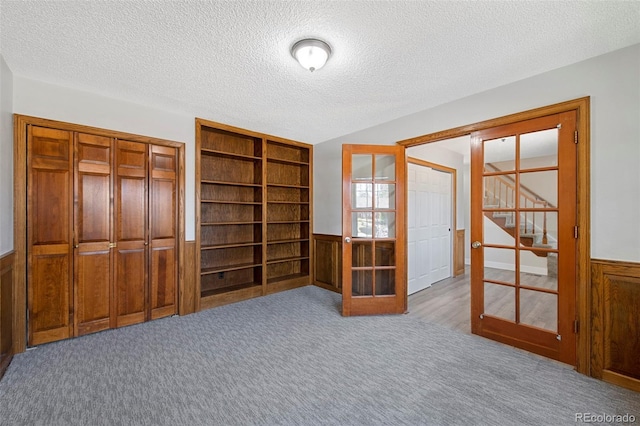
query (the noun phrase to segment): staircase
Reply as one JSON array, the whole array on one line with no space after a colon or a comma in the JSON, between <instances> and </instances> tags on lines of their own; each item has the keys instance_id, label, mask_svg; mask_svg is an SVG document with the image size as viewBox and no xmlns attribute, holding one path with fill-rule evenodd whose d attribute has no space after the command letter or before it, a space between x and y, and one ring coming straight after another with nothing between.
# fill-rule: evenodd
<instances>
[{"instance_id":1,"label":"staircase","mask_svg":"<svg viewBox=\"0 0 640 426\"><path fill-rule=\"evenodd\" d=\"M557 236L549 233L547 227L547 212L543 211L532 212L520 212L519 230L520 244L527 247L547 249L557 247ZM509 176L501 175L485 176L484 209L511 209L515 208L516 188L515 182ZM490 220L514 238L516 238L516 213L512 211L485 211L484 215ZM520 185L519 199L519 207L524 208L540 209L555 208L552 204L525 186ZM541 257L554 257L553 262L558 257L554 254L543 251L531 250L535 255ZM487 164L486 172L501 171L491 164Z\"/></svg>"},{"instance_id":2,"label":"staircase","mask_svg":"<svg viewBox=\"0 0 640 426\"><path fill-rule=\"evenodd\" d=\"M553 248L553 244L549 244L549 235L545 234L544 230L537 229L531 220L520 224L520 245L535 248ZM516 237L515 226L515 213L507 212L484 212L485 216L514 238ZM549 253L545 251L537 251L534 250L531 252L540 257L546 257ZM485 204L485 208L500 208L500 207Z\"/></svg>"}]
</instances>

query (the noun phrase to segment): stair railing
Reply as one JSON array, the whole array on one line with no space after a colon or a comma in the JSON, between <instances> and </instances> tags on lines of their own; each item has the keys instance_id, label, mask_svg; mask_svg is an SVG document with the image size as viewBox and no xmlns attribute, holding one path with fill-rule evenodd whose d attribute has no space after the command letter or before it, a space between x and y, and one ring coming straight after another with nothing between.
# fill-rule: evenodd
<instances>
[{"instance_id":1,"label":"stair railing","mask_svg":"<svg viewBox=\"0 0 640 426\"><path fill-rule=\"evenodd\" d=\"M509 208L515 206L516 188L515 181L510 177L503 175L490 175L485 177L485 199L491 199L493 204L498 206L498 208ZM520 185L520 208L543 209L552 208L556 207L543 198L523 185ZM536 232L536 212L530 211L520 212L523 216L524 232L529 234L529 224L532 233ZM548 244L547 217L547 211L543 210L542 229L542 244ZM485 164L493 170L484 170L489 172L494 171L502 171L490 164Z\"/></svg>"}]
</instances>

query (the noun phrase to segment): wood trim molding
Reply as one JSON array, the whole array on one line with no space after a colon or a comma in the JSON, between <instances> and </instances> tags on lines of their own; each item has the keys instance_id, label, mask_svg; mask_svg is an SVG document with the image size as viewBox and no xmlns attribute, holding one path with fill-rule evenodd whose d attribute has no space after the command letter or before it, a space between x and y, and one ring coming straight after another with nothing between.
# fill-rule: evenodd
<instances>
[{"instance_id":1,"label":"wood trim molding","mask_svg":"<svg viewBox=\"0 0 640 426\"><path fill-rule=\"evenodd\" d=\"M454 272L453 277L465 274L465 229L457 229L455 236L456 244L455 242L454 261Z\"/></svg>"},{"instance_id":2,"label":"wood trim molding","mask_svg":"<svg viewBox=\"0 0 640 426\"><path fill-rule=\"evenodd\" d=\"M208 123L204 120L196 118L195 123L195 185L194 184L195 198L195 244L193 250L194 261L193 265L194 269L194 312L198 312L204 308L201 304L201 281L200 277L201 263L200 249L201 245L201 233L199 228L201 221L201 210L199 206L201 205L201 166L201 149L202 127Z\"/></svg>"},{"instance_id":3,"label":"wood trim molding","mask_svg":"<svg viewBox=\"0 0 640 426\"><path fill-rule=\"evenodd\" d=\"M64 130L68 131L86 133L120 139L125 139L129 141L145 143L178 148L182 145L184 148L184 143L170 140L140 135L124 132L72 123L24 115L14 114L14 121L18 119L25 125L29 124L41 127L45 127Z\"/></svg>"},{"instance_id":4,"label":"wood trim molding","mask_svg":"<svg viewBox=\"0 0 640 426\"><path fill-rule=\"evenodd\" d=\"M184 267L185 233L185 164L186 152L184 143L175 141L88 126L36 117L14 114L14 247L15 257L14 266L13 347L14 353L25 352L27 343L27 333L26 310L27 305L26 268L26 250L27 246L26 233L26 217L27 199L26 195L27 181L27 126L31 125L92 134L131 141L177 148L179 165L178 188L178 227L178 260L179 264L178 283L179 295L184 292L185 271Z\"/></svg>"},{"instance_id":5,"label":"wood trim molding","mask_svg":"<svg viewBox=\"0 0 640 426\"><path fill-rule=\"evenodd\" d=\"M428 167L445 172L451 173L455 175L458 171L454 168L451 168L446 166L416 158L412 157L408 157L407 160L410 163Z\"/></svg>"},{"instance_id":6,"label":"wood trim molding","mask_svg":"<svg viewBox=\"0 0 640 426\"><path fill-rule=\"evenodd\" d=\"M313 234L313 248L314 258L313 281L314 285L339 293L341 293L342 285L342 237L339 235Z\"/></svg>"},{"instance_id":7,"label":"wood trim molding","mask_svg":"<svg viewBox=\"0 0 640 426\"><path fill-rule=\"evenodd\" d=\"M13 332L13 307L15 302L13 297L14 277L14 267L15 253L12 251L5 254L0 257L0 379L2 377L11 360L14 353L12 336Z\"/></svg>"},{"instance_id":8,"label":"wood trim molding","mask_svg":"<svg viewBox=\"0 0 640 426\"><path fill-rule=\"evenodd\" d=\"M593 259L591 263L591 282L592 302L591 311L592 321L590 330L592 343L591 370L593 377L640 392L640 363L638 359L640 328L640 263Z\"/></svg>"},{"instance_id":9,"label":"wood trim molding","mask_svg":"<svg viewBox=\"0 0 640 426\"><path fill-rule=\"evenodd\" d=\"M526 111L525 111L466 125L399 141L395 143L405 146L406 148L463 136L468 135L474 132L526 120L536 118L572 110L583 108L585 103L588 105L589 101L589 96Z\"/></svg>"},{"instance_id":10,"label":"wood trim molding","mask_svg":"<svg viewBox=\"0 0 640 426\"><path fill-rule=\"evenodd\" d=\"M577 194L577 225L580 231L577 242L576 289L576 305L577 319L581 325L577 338L577 347L576 370L582 374L591 375L591 338L589 330L591 330L591 302L590 235L590 96L572 100L508 115L399 141L396 143L406 148L467 135L473 132L517 122L575 110L577 118L578 139L577 148L578 165L577 176L578 181Z\"/></svg>"},{"instance_id":11,"label":"wood trim molding","mask_svg":"<svg viewBox=\"0 0 640 426\"><path fill-rule=\"evenodd\" d=\"M281 142L287 144L298 146L307 147L309 144L276 136L266 134L229 125L205 119L201 118L195 118L196 129L203 127L212 127L217 129L234 133L239 133L248 136L275 142ZM196 141L200 141L199 134L196 134Z\"/></svg>"},{"instance_id":12,"label":"wood trim molding","mask_svg":"<svg viewBox=\"0 0 640 426\"><path fill-rule=\"evenodd\" d=\"M26 231L27 227L27 198L26 194L27 182L27 136L26 127L30 122L28 117L14 115L14 249L15 253L14 270L14 283L13 332L12 336L14 353L20 353L26 350L27 323L26 325L27 295L26 280L27 276L26 263L27 235Z\"/></svg>"}]
</instances>

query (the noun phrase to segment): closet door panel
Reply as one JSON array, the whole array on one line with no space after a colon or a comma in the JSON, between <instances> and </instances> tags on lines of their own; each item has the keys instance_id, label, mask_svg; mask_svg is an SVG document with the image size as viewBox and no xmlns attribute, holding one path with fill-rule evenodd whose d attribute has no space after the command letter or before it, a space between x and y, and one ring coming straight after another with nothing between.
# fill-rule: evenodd
<instances>
[{"instance_id":1,"label":"closet door panel","mask_svg":"<svg viewBox=\"0 0 640 426\"><path fill-rule=\"evenodd\" d=\"M103 330L110 328L111 308L111 251L108 247L108 243L88 243L75 250L75 269L74 278L76 295L75 312L75 323L76 327L75 334L79 336Z\"/></svg>"},{"instance_id":2,"label":"closet door panel","mask_svg":"<svg viewBox=\"0 0 640 426\"><path fill-rule=\"evenodd\" d=\"M138 242L123 242L118 245L116 256L116 286L115 290L116 308L116 327L120 327L133 324L144 322L146 318L146 270L145 266L146 248Z\"/></svg>"},{"instance_id":3,"label":"closet door panel","mask_svg":"<svg viewBox=\"0 0 640 426\"><path fill-rule=\"evenodd\" d=\"M71 337L72 329L70 306L71 302L72 252L72 207L73 203L72 186L73 148L71 132L33 126L29 126L27 132L27 183L27 233L28 325L28 345L31 346Z\"/></svg>"},{"instance_id":4,"label":"closet door panel","mask_svg":"<svg viewBox=\"0 0 640 426\"><path fill-rule=\"evenodd\" d=\"M150 195L150 242L151 246L150 267L150 318L155 319L177 313L177 279L178 275L176 242L177 238L177 199L176 195L177 175L177 150L174 148L150 145L150 177L149 181Z\"/></svg>"},{"instance_id":5,"label":"closet door panel","mask_svg":"<svg viewBox=\"0 0 640 426\"><path fill-rule=\"evenodd\" d=\"M162 241L167 245L163 247L152 247L151 254L151 280L150 284L151 302L151 319L159 318L176 314L176 304L177 300L176 283L177 270L175 261L176 255L176 250L174 249L175 241Z\"/></svg>"},{"instance_id":6,"label":"closet door panel","mask_svg":"<svg viewBox=\"0 0 640 426\"><path fill-rule=\"evenodd\" d=\"M112 266L112 258L110 245L112 238L111 202L112 192L112 153L113 139L106 137L77 133L75 144L75 193L74 214L75 230L74 275L75 290L74 299L75 312L74 321L74 334L78 336L112 327L113 310L111 304Z\"/></svg>"},{"instance_id":7,"label":"closet door panel","mask_svg":"<svg viewBox=\"0 0 640 426\"><path fill-rule=\"evenodd\" d=\"M146 321L147 291L147 246L146 242L147 216L147 144L118 140L116 151L116 178L114 202L116 236L115 273L116 283L115 287L116 321L118 327Z\"/></svg>"},{"instance_id":8,"label":"closet door panel","mask_svg":"<svg viewBox=\"0 0 640 426\"><path fill-rule=\"evenodd\" d=\"M68 244L34 246L30 252L29 283L29 322L28 345L33 346L71 337L72 329L70 318L70 302L71 254Z\"/></svg>"}]
</instances>

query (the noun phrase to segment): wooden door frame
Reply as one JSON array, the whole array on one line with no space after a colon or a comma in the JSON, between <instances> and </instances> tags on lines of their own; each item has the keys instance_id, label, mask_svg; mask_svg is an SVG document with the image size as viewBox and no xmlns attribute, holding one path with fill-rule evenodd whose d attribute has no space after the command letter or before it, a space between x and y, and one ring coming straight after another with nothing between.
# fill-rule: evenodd
<instances>
[{"instance_id":1,"label":"wooden door frame","mask_svg":"<svg viewBox=\"0 0 640 426\"><path fill-rule=\"evenodd\" d=\"M453 168L412 157L407 156L407 162L416 165L431 168L438 171L451 174L452 176L452 191L451 195L452 199L452 212L450 238L451 242L450 247L450 259L451 277L457 277L455 267L455 254L459 248L457 245L457 239L454 237L457 230L457 170ZM407 189L406 195L407 204L406 209L408 215L408 204L409 194ZM408 231L408 219L406 222ZM408 165L407 167L407 174L408 172Z\"/></svg>"},{"instance_id":2,"label":"wooden door frame","mask_svg":"<svg viewBox=\"0 0 640 426\"><path fill-rule=\"evenodd\" d=\"M26 351L27 339L27 243L26 233L27 219L27 151L27 126L32 125L69 131L86 133L144 143L172 147L178 149L178 182L177 199L178 207L178 299L179 313L183 314L184 281L185 273L184 267L185 225L185 143L94 127L23 115L14 114L14 153L14 209L14 250L15 254L13 300L13 354L20 353Z\"/></svg>"},{"instance_id":3,"label":"wooden door frame","mask_svg":"<svg viewBox=\"0 0 640 426\"><path fill-rule=\"evenodd\" d=\"M399 141L396 143L406 148L468 135L474 132L517 122L575 110L577 117L577 159L578 163L577 178L577 222L579 230L579 237L576 242L577 247L576 262L576 311L579 323L577 332L576 365L575 370L583 374L590 375L591 343L590 331L591 327L591 319L590 314L591 298L590 285L591 281L590 260L590 96L572 100L508 115Z\"/></svg>"}]
</instances>

